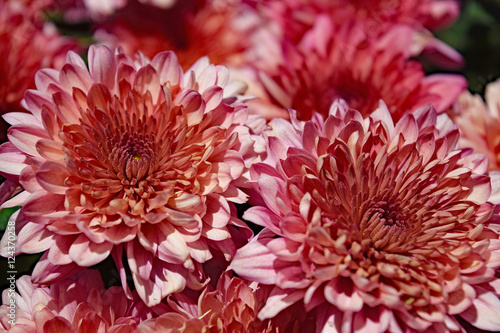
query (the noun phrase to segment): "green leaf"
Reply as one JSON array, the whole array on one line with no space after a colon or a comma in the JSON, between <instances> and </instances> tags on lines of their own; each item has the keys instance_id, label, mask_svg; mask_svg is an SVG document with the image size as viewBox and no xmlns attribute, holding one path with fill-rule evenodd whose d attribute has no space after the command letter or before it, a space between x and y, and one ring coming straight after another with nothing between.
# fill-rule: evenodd
<instances>
[{"instance_id":1,"label":"green leaf","mask_svg":"<svg viewBox=\"0 0 500 333\"><path fill-rule=\"evenodd\" d=\"M0 211L0 231L4 231L6 229L8 221L11 215L15 212L21 208L19 207L14 207L10 208L5 208L1 210Z\"/></svg>"}]
</instances>

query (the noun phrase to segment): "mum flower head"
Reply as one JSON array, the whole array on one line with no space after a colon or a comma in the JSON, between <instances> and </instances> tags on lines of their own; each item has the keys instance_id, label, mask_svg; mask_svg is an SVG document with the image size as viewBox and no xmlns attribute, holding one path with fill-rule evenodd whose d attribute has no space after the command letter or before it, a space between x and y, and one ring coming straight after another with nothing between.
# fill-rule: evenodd
<instances>
[{"instance_id":1,"label":"mum flower head","mask_svg":"<svg viewBox=\"0 0 500 333\"><path fill-rule=\"evenodd\" d=\"M261 320L257 319L257 313L264 305L271 290L270 286L264 286L244 281L237 277L231 277L231 273L227 272L220 277L216 290L211 290L208 285L196 300L181 293L172 295L167 298L165 313L157 317L142 322L137 329L139 333L161 332L184 332L188 333L209 332L217 333L272 332L299 332L298 327L303 327L306 320L304 310L300 305L294 307L294 311L284 312L272 319Z\"/></svg>"},{"instance_id":2,"label":"mum flower head","mask_svg":"<svg viewBox=\"0 0 500 333\"><path fill-rule=\"evenodd\" d=\"M135 332L140 320L134 316L134 302L127 299L121 287L115 287L105 288L99 272L95 270L87 270L81 273L59 282L49 287L36 286L31 281L29 276L22 276L16 283L18 292L11 297L10 291L4 290L2 297L3 304L0 308L0 327L6 332L24 332L28 333L47 332L69 333L82 332L95 332L130 333ZM16 308L14 320L8 315L13 313L10 307L13 303ZM14 326L11 321L15 321Z\"/></svg>"},{"instance_id":3,"label":"mum flower head","mask_svg":"<svg viewBox=\"0 0 500 333\"><path fill-rule=\"evenodd\" d=\"M126 280L126 268L130 269L136 291L149 307L157 304L167 295L187 288L200 289L209 281L202 265L216 255L230 261L236 249L232 235L236 230L236 225L244 226L237 220L232 202L243 203L247 197L237 186L245 170L245 159L252 155L252 141L247 127L243 126L247 111L238 94L243 87L237 82L228 83L228 70L224 67L211 65L204 57L184 74L173 52L161 52L150 61L139 55L133 59L119 50L115 54L104 46L92 46L88 52L89 70L80 57L70 51L62 70L43 69L36 74L37 90L26 91L24 104L31 113L9 113L4 117L12 126L9 130L9 141L0 147L0 172L11 181L18 181L25 190L3 206L23 205L16 219L19 253L44 253L34 269L32 278L35 283L51 284L78 270L101 262L111 254L120 272L125 291L130 295ZM237 231L240 239L251 236L250 229Z\"/></svg>"},{"instance_id":4,"label":"mum flower head","mask_svg":"<svg viewBox=\"0 0 500 333\"><path fill-rule=\"evenodd\" d=\"M317 17L314 27L308 31L298 45L293 45L284 41L282 47L282 61L276 70L265 69L261 75L261 80L273 104L285 108L291 108L297 111L297 115L300 120L310 120L314 112L318 112L326 116L332 102L336 99L342 99L365 116L376 108L380 99L384 100L394 120L398 120L405 114L427 104L433 104L438 112L445 112L466 88L467 83L464 77L454 74L439 74L425 75L421 63L411 59L410 49L413 31L404 25L395 25L376 38L368 38L363 32L363 26L357 21L351 20L342 25L338 25L329 17L323 15Z\"/></svg>"},{"instance_id":5,"label":"mum flower head","mask_svg":"<svg viewBox=\"0 0 500 333\"><path fill-rule=\"evenodd\" d=\"M404 116L395 125L383 101L368 117L338 101L333 104L327 119L317 114L308 122L300 122L292 115L292 122L277 118L268 124L269 156L265 163L256 163L251 170L255 190L260 193L265 204L248 209L242 218L266 228L257 237L239 250L230 266L241 277L274 287L265 306L258 315L259 319L271 318L295 303L303 302L307 311L316 309L318 327L340 332L463 332L462 321L481 329L495 331L500 329L499 277L495 272L500 266L500 225L491 217L498 198L498 188L491 188L498 180L498 174L484 175L487 163L485 155L472 153L471 149L457 149L458 131L446 115L438 116L432 106L426 106Z\"/></svg>"},{"instance_id":6,"label":"mum flower head","mask_svg":"<svg viewBox=\"0 0 500 333\"><path fill-rule=\"evenodd\" d=\"M360 23L363 33L371 38L375 38L389 31L393 26L404 25L413 31L414 35L412 39L412 56L422 55L436 65L452 69L459 69L463 64L463 58L457 51L434 37L431 32L449 25L460 15L460 2L455 0L395 0L391 1L383 0L356 1L348 0L265 0L261 1L244 0L255 7L261 16L275 26L274 30L280 37L297 43L303 38L307 31L313 27L320 16L327 16L338 25L342 25L353 19Z\"/></svg>"},{"instance_id":7,"label":"mum flower head","mask_svg":"<svg viewBox=\"0 0 500 333\"><path fill-rule=\"evenodd\" d=\"M383 26L394 24L404 23L417 28L424 27L431 30L438 29L450 24L460 15L460 3L455 0L425 0L421 1L413 0L397 0L393 1L379 0L362 1L336 0L331 1L327 0L266 0L262 1L250 0L244 0L260 11L262 15L278 23L286 38L296 41L300 40L305 32L314 25L315 18L322 14L327 14L338 22L342 22L349 17L353 17L368 24L371 29L378 27L378 31L366 32L373 33L383 30ZM373 22L379 26L374 27Z\"/></svg>"},{"instance_id":8,"label":"mum flower head","mask_svg":"<svg viewBox=\"0 0 500 333\"><path fill-rule=\"evenodd\" d=\"M485 101L478 95L473 95L467 91L460 95L452 110L448 113L453 120L457 125L461 133L459 143L461 147L471 148L478 152L485 153L489 159L488 170L500 170L500 103L499 99L500 93L500 79L487 85L485 91Z\"/></svg>"}]
</instances>

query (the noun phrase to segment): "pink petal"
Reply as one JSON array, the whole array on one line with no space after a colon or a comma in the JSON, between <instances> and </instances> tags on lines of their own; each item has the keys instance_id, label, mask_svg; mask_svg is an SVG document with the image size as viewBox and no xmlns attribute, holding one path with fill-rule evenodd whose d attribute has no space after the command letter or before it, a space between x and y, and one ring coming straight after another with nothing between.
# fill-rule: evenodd
<instances>
[{"instance_id":1,"label":"pink petal","mask_svg":"<svg viewBox=\"0 0 500 333\"><path fill-rule=\"evenodd\" d=\"M105 84L110 90L114 90L116 72L117 66L115 56L111 50L104 46L97 46L91 45L88 52L88 56L89 70L92 77L95 82Z\"/></svg>"},{"instance_id":2,"label":"pink petal","mask_svg":"<svg viewBox=\"0 0 500 333\"><path fill-rule=\"evenodd\" d=\"M30 195L30 193L26 191L23 191L13 197L9 200L4 202L0 207L0 209L7 208L9 208L23 205L23 203L27 200Z\"/></svg>"},{"instance_id":3,"label":"pink petal","mask_svg":"<svg viewBox=\"0 0 500 333\"><path fill-rule=\"evenodd\" d=\"M60 91L62 92L57 92L52 95L56 109L57 116L61 122L66 123L74 123L78 124L80 121L80 114L78 109L72 96L68 92Z\"/></svg>"},{"instance_id":4,"label":"pink petal","mask_svg":"<svg viewBox=\"0 0 500 333\"><path fill-rule=\"evenodd\" d=\"M223 90L222 88L217 86L213 86L203 92L202 97L206 104L206 111L209 111L214 109L221 103L223 96Z\"/></svg>"},{"instance_id":5,"label":"pink petal","mask_svg":"<svg viewBox=\"0 0 500 333\"><path fill-rule=\"evenodd\" d=\"M65 166L55 162L46 162L36 171L36 176L39 183L44 189L48 191L56 194L60 194L64 195L68 187L64 184L67 177L71 176L66 167Z\"/></svg>"},{"instance_id":6,"label":"pink petal","mask_svg":"<svg viewBox=\"0 0 500 333\"><path fill-rule=\"evenodd\" d=\"M298 262L300 258L299 250L302 244L286 238L279 238L273 239L267 244L267 248L269 249L281 260L293 262Z\"/></svg>"},{"instance_id":7,"label":"pink petal","mask_svg":"<svg viewBox=\"0 0 500 333\"><path fill-rule=\"evenodd\" d=\"M149 64L144 67L140 68L137 72L135 78L134 85L138 91L144 94L147 91L149 91L153 100L153 103L156 103L158 100L161 88L159 79L155 69Z\"/></svg>"},{"instance_id":8,"label":"pink petal","mask_svg":"<svg viewBox=\"0 0 500 333\"><path fill-rule=\"evenodd\" d=\"M279 227L280 219L277 215L264 207L256 206L250 208L245 211L243 215L243 219L264 227L269 229L276 234L280 234L281 231Z\"/></svg>"},{"instance_id":9,"label":"pink petal","mask_svg":"<svg viewBox=\"0 0 500 333\"><path fill-rule=\"evenodd\" d=\"M187 245L189 253L192 259L200 263L203 263L209 260L213 257L208 246L206 242L202 237L198 240L193 242L187 242Z\"/></svg>"},{"instance_id":10,"label":"pink petal","mask_svg":"<svg viewBox=\"0 0 500 333\"><path fill-rule=\"evenodd\" d=\"M422 54L427 59L439 67L454 70L458 70L462 68L464 64L464 60L461 54L454 49L448 45L437 39L431 37L423 47Z\"/></svg>"},{"instance_id":11,"label":"pink petal","mask_svg":"<svg viewBox=\"0 0 500 333\"><path fill-rule=\"evenodd\" d=\"M277 272L283 265L280 266L277 262L277 256L269 249L266 246L271 239L267 234L262 232L256 237L252 241L237 251L228 269L234 270L239 276L249 280L265 284L275 284Z\"/></svg>"},{"instance_id":12,"label":"pink petal","mask_svg":"<svg viewBox=\"0 0 500 333\"><path fill-rule=\"evenodd\" d=\"M197 213L201 213L203 209L203 204L199 195L186 193L187 192L182 192L180 196L170 199L169 203L169 207L183 212L187 212L196 214Z\"/></svg>"},{"instance_id":13,"label":"pink petal","mask_svg":"<svg viewBox=\"0 0 500 333\"><path fill-rule=\"evenodd\" d=\"M229 223L231 216L229 205L224 197L216 194L211 194L206 197L206 205L207 207L206 214L203 218L203 222L207 224L213 228L223 228Z\"/></svg>"},{"instance_id":14,"label":"pink petal","mask_svg":"<svg viewBox=\"0 0 500 333\"><path fill-rule=\"evenodd\" d=\"M127 272L123 264L123 245L117 245L119 246L115 246L112 250L112 256L120 276L120 278L124 292L129 299L133 299L132 293L129 288L127 284Z\"/></svg>"},{"instance_id":15,"label":"pink petal","mask_svg":"<svg viewBox=\"0 0 500 333\"><path fill-rule=\"evenodd\" d=\"M231 236L227 228L223 227L224 228L212 228L208 227L208 228L204 226L201 233L202 235L203 236L210 240L217 241L223 241L229 239Z\"/></svg>"},{"instance_id":16,"label":"pink petal","mask_svg":"<svg viewBox=\"0 0 500 333\"><path fill-rule=\"evenodd\" d=\"M167 295L184 290L187 283L186 279L188 274L186 269L179 265L174 265L166 264L163 267L164 274L165 284L162 286L164 295Z\"/></svg>"},{"instance_id":17,"label":"pink petal","mask_svg":"<svg viewBox=\"0 0 500 333\"><path fill-rule=\"evenodd\" d=\"M30 89L26 91L25 96L23 100L23 104L25 104L25 108L29 110L35 117L36 119L41 120L42 105L51 105L52 101L51 95L35 90Z\"/></svg>"},{"instance_id":18,"label":"pink petal","mask_svg":"<svg viewBox=\"0 0 500 333\"><path fill-rule=\"evenodd\" d=\"M38 90L42 92L47 92L49 85L54 84L52 85L57 85L58 83L59 71L56 70L52 68L44 68L40 70L35 74L35 84Z\"/></svg>"},{"instance_id":19,"label":"pink petal","mask_svg":"<svg viewBox=\"0 0 500 333\"><path fill-rule=\"evenodd\" d=\"M452 315L459 314L468 309L472 304L473 298L474 300L476 296L476 292L473 287L466 283L462 283L462 287L453 292L450 293L448 302L447 303L447 313Z\"/></svg>"},{"instance_id":20,"label":"pink petal","mask_svg":"<svg viewBox=\"0 0 500 333\"><path fill-rule=\"evenodd\" d=\"M35 266L32 273L32 279L33 283L46 284L52 284L57 281L61 280L82 270L83 269L74 263L67 265L55 265L51 263L47 258L47 252L42 255L42 256Z\"/></svg>"},{"instance_id":21,"label":"pink petal","mask_svg":"<svg viewBox=\"0 0 500 333\"><path fill-rule=\"evenodd\" d=\"M153 255L142 247L137 240L127 243L127 256L130 269L132 273L136 274L143 280L149 280L152 268L153 259Z\"/></svg>"},{"instance_id":22,"label":"pink petal","mask_svg":"<svg viewBox=\"0 0 500 333\"><path fill-rule=\"evenodd\" d=\"M151 64L155 69L158 74L159 78L159 82L163 85L168 82L173 86L177 85L179 82L182 74L182 70L178 62L176 55L171 51L166 51L158 54L152 59Z\"/></svg>"},{"instance_id":23,"label":"pink petal","mask_svg":"<svg viewBox=\"0 0 500 333\"><path fill-rule=\"evenodd\" d=\"M54 241L51 246L48 252L48 259L52 264L57 265L64 265L71 264L73 261L69 255L69 250L71 245L75 238L64 236L55 236Z\"/></svg>"},{"instance_id":24,"label":"pink petal","mask_svg":"<svg viewBox=\"0 0 500 333\"><path fill-rule=\"evenodd\" d=\"M9 128L8 135L9 141L17 147L21 151L32 156L39 156L39 155L36 149L36 142L41 139L48 137L45 131L42 127L36 125L28 124L18 124L20 125L15 125Z\"/></svg>"},{"instance_id":25,"label":"pink petal","mask_svg":"<svg viewBox=\"0 0 500 333\"><path fill-rule=\"evenodd\" d=\"M0 153L0 172L9 175L20 175L22 170L27 166L26 161L26 156L20 152L9 152L5 153Z\"/></svg>"},{"instance_id":26,"label":"pink petal","mask_svg":"<svg viewBox=\"0 0 500 333\"><path fill-rule=\"evenodd\" d=\"M278 287L275 287L267 299L265 305L258 314L258 319L263 320L275 317L277 314L291 305L302 299L305 293L305 290L300 290L288 289L284 290Z\"/></svg>"},{"instance_id":27,"label":"pink petal","mask_svg":"<svg viewBox=\"0 0 500 333\"><path fill-rule=\"evenodd\" d=\"M405 143L411 143L415 142L418 137L418 128L414 116L411 114L407 114L401 118L396 125L392 137L394 138L398 138L400 134L402 135L405 140Z\"/></svg>"},{"instance_id":28,"label":"pink petal","mask_svg":"<svg viewBox=\"0 0 500 333\"><path fill-rule=\"evenodd\" d=\"M27 218L29 218L34 222L43 220L45 215L57 212L65 211L64 206L64 196L40 190L30 195L26 201L23 207L23 212Z\"/></svg>"},{"instance_id":29,"label":"pink petal","mask_svg":"<svg viewBox=\"0 0 500 333\"><path fill-rule=\"evenodd\" d=\"M180 233L173 227L168 223L160 223L157 230L158 234L157 235L158 252L157 254L158 258L164 261L175 264L183 264L189 257L189 252L186 243Z\"/></svg>"},{"instance_id":30,"label":"pink petal","mask_svg":"<svg viewBox=\"0 0 500 333\"><path fill-rule=\"evenodd\" d=\"M53 243L54 235L46 230L44 225L28 222L21 230L18 235L17 243L18 241L19 250L25 253L39 253L44 251L48 249Z\"/></svg>"},{"instance_id":31,"label":"pink petal","mask_svg":"<svg viewBox=\"0 0 500 333\"><path fill-rule=\"evenodd\" d=\"M277 272L276 281L276 285L281 288L286 289L303 289L308 287L312 282L312 280L307 278L304 272L300 266L295 265L295 266L286 267L281 269ZM305 295L305 289L304 292Z\"/></svg>"},{"instance_id":32,"label":"pink petal","mask_svg":"<svg viewBox=\"0 0 500 333\"><path fill-rule=\"evenodd\" d=\"M113 245L109 243L105 242L98 244L91 242L86 236L82 234L74 241L69 250L69 255L74 262L83 267L88 267L99 263L108 257L111 252Z\"/></svg>"},{"instance_id":33,"label":"pink petal","mask_svg":"<svg viewBox=\"0 0 500 333\"><path fill-rule=\"evenodd\" d=\"M42 126L42 123L31 114L24 112L11 112L4 114L3 117L6 122L11 125L27 125L25 124L33 125L39 128L43 127Z\"/></svg>"},{"instance_id":34,"label":"pink petal","mask_svg":"<svg viewBox=\"0 0 500 333\"><path fill-rule=\"evenodd\" d=\"M66 92L72 93L73 86L85 92L89 90L93 82L88 71L78 66L76 66L66 63L60 71L59 78L60 85L65 88Z\"/></svg>"},{"instance_id":35,"label":"pink petal","mask_svg":"<svg viewBox=\"0 0 500 333\"><path fill-rule=\"evenodd\" d=\"M66 319L62 317L56 317L49 320L47 320L43 326L43 333L55 332L64 333L73 333L74 331L73 327L70 322Z\"/></svg>"},{"instance_id":36,"label":"pink petal","mask_svg":"<svg viewBox=\"0 0 500 333\"><path fill-rule=\"evenodd\" d=\"M332 304L336 306L343 311L351 311L355 312L360 310L363 306L363 300L360 296L355 287L352 281L348 278L340 277L336 277L325 286L324 294L326 299Z\"/></svg>"},{"instance_id":37,"label":"pink petal","mask_svg":"<svg viewBox=\"0 0 500 333\"><path fill-rule=\"evenodd\" d=\"M87 67L81 56L79 55L75 52L71 50L66 54L66 63L68 63L75 66L80 67L80 68L85 70Z\"/></svg>"},{"instance_id":38,"label":"pink petal","mask_svg":"<svg viewBox=\"0 0 500 333\"><path fill-rule=\"evenodd\" d=\"M62 143L58 142L48 139L39 139L36 144L36 148L40 156L45 159L51 161L64 163L64 155L62 151Z\"/></svg>"},{"instance_id":39,"label":"pink petal","mask_svg":"<svg viewBox=\"0 0 500 333\"><path fill-rule=\"evenodd\" d=\"M204 109L204 102L199 92L192 90L186 90L177 96L175 100L176 104L182 105L183 109L183 114L187 120L187 126L194 126L198 124L202 121L203 117Z\"/></svg>"},{"instance_id":40,"label":"pink petal","mask_svg":"<svg viewBox=\"0 0 500 333\"><path fill-rule=\"evenodd\" d=\"M359 333L385 332L388 328L390 322L391 316L391 311L383 306L379 306L374 308L364 308L363 310L356 313L353 319L353 332Z\"/></svg>"},{"instance_id":41,"label":"pink petal","mask_svg":"<svg viewBox=\"0 0 500 333\"><path fill-rule=\"evenodd\" d=\"M435 108L439 114L440 113L446 110L456 101L458 97L467 87L467 81L463 76L451 74L434 74L425 77L423 80L422 89L427 92L430 96L435 95L436 97L433 101L429 101Z\"/></svg>"},{"instance_id":42,"label":"pink petal","mask_svg":"<svg viewBox=\"0 0 500 333\"><path fill-rule=\"evenodd\" d=\"M474 286L478 295L475 299L472 300L473 305L459 315L462 318L477 328L489 331L496 331L500 330L500 301L496 295L479 286Z\"/></svg>"}]
</instances>

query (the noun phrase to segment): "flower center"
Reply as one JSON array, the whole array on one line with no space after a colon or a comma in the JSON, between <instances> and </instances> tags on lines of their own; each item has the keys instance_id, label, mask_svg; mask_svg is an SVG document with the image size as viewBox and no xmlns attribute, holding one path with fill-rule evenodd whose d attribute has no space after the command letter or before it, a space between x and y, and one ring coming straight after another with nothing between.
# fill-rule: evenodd
<instances>
[{"instance_id":1,"label":"flower center","mask_svg":"<svg viewBox=\"0 0 500 333\"><path fill-rule=\"evenodd\" d=\"M375 249L382 250L389 250L392 252L401 252L405 246L400 246L405 244L409 235L411 232L411 227L405 214L401 213L396 206L385 203L379 203L373 207L369 208L364 214L360 223L360 231L364 239L370 238Z\"/></svg>"},{"instance_id":2,"label":"flower center","mask_svg":"<svg viewBox=\"0 0 500 333\"><path fill-rule=\"evenodd\" d=\"M154 142L148 135L138 134L131 135L127 132L125 132L109 147L103 147L103 153L107 154L111 166L117 177L123 181L130 182L136 182L143 180L150 174L155 171L157 162L157 155ZM105 148L112 148L110 150Z\"/></svg>"}]
</instances>

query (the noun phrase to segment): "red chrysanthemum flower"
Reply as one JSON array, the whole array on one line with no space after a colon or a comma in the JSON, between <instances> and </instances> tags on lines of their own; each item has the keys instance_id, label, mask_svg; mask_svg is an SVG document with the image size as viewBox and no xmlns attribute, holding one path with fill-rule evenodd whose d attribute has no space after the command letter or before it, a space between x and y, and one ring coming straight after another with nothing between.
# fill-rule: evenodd
<instances>
[{"instance_id":1,"label":"red chrysanthemum flower","mask_svg":"<svg viewBox=\"0 0 500 333\"><path fill-rule=\"evenodd\" d=\"M49 287L42 287L33 285L29 276L22 276L16 283L19 294L10 289L4 290L2 296L3 304L0 308L0 328L4 332L18 332L29 333L46 332L69 333L98 332L121 333L135 333L140 320L133 315L134 303L127 299L121 287L112 287L105 289L99 273L94 270L87 270L81 274L59 282Z\"/></svg>"},{"instance_id":2,"label":"red chrysanthemum flower","mask_svg":"<svg viewBox=\"0 0 500 333\"><path fill-rule=\"evenodd\" d=\"M183 68L188 69L199 57L208 56L213 64L238 65L244 62L244 52L251 45L248 34L254 25L246 19L245 10L233 0L204 0L202 1L178 1L172 7L162 8L149 4L130 1L118 12L106 20L97 23L97 31L96 36L98 40L112 46L119 45L123 47L127 53L134 53L139 51L149 57L153 57L156 53L166 50L174 50Z\"/></svg>"},{"instance_id":3,"label":"red chrysanthemum flower","mask_svg":"<svg viewBox=\"0 0 500 333\"><path fill-rule=\"evenodd\" d=\"M348 104L366 116L377 107L380 99L385 101L394 119L398 120L404 114L429 103L435 106L439 113L447 110L467 86L467 82L462 76L453 74L435 74L426 76L420 63L410 59L411 30L403 26L395 26L385 34L377 38L368 38L360 32L359 22L353 21L341 26L334 25L325 15L317 18L316 26L305 36L298 47L285 43L283 47L283 60L277 71L262 76L262 81L275 105L296 110L300 120L309 120L315 111L327 116L331 102L338 98L346 100Z\"/></svg>"},{"instance_id":4,"label":"red chrysanthemum flower","mask_svg":"<svg viewBox=\"0 0 500 333\"><path fill-rule=\"evenodd\" d=\"M316 114L313 121L302 123L292 117L292 124L282 118L270 121L268 163L256 163L251 170L256 188L266 205L253 207L245 211L244 218L267 228L239 251L230 266L240 277L275 287L259 315L260 319L271 318L294 303L303 302L307 310L316 309L319 327L330 327L338 332L463 332L461 321L482 329L495 331L500 329L500 278L494 273L500 266L500 225L491 219L494 205L487 200L498 202L498 188L492 193L490 178L484 174L487 162L483 154L472 154L470 150L457 150L458 130L445 115L438 117L432 107L428 106L406 115L395 125L384 103L366 118L359 112L335 103L327 120Z\"/></svg>"},{"instance_id":5,"label":"red chrysanthemum flower","mask_svg":"<svg viewBox=\"0 0 500 333\"><path fill-rule=\"evenodd\" d=\"M459 143L460 147L466 147L474 149L474 151L487 154L489 160L488 169L500 171L500 80L486 86L485 94L486 104L479 95L472 96L468 91L463 93L455 104L453 109L449 113L450 117L455 121L461 133Z\"/></svg>"},{"instance_id":6,"label":"red chrysanthemum flower","mask_svg":"<svg viewBox=\"0 0 500 333\"><path fill-rule=\"evenodd\" d=\"M77 47L75 42L60 36L52 25L43 21L39 10L41 5L39 1L33 1L29 4L18 1L11 1L1 0L0 5L0 114L11 111L21 111L22 108L20 104L26 90L35 86L34 77L38 70L45 67L57 67L63 64L66 52L71 49L76 51ZM6 124L0 119L0 141L6 141Z\"/></svg>"},{"instance_id":7,"label":"red chrysanthemum flower","mask_svg":"<svg viewBox=\"0 0 500 333\"><path fill-rule=\"evenodd\" d=\"M239 82L227 84L228 71L225 67L211 65L204 57L184 74L173 52L160 53L150 61L140 57L134 60L121 52L114 54L105 47L92 47L89 52L89 71L79 56L70 52L61 71L46 69L36 73L37 89L26 92L24 103L31 114L9 113L4 117L12 126L9 130L9 141L0 147L0 172L11 181L18 181L26 190L4 205L22 205L17 221L19 251L26 253L46 252L34 269L32 277L35 283L50 284L82 267L94 266L112 253L126 289L125 270L121 259L125 255L138 294L150 306L157 304L166 296L185 288L200 289L207 281L202 265L217 253L229 260L236 249L231 233L238 223L232 202L243 203L247 196L235 186L245 170L245 158L252 158L252 141L247 127L242 125L246 120L246 106L238 100Z\"/></svg>"}]
</instances>

